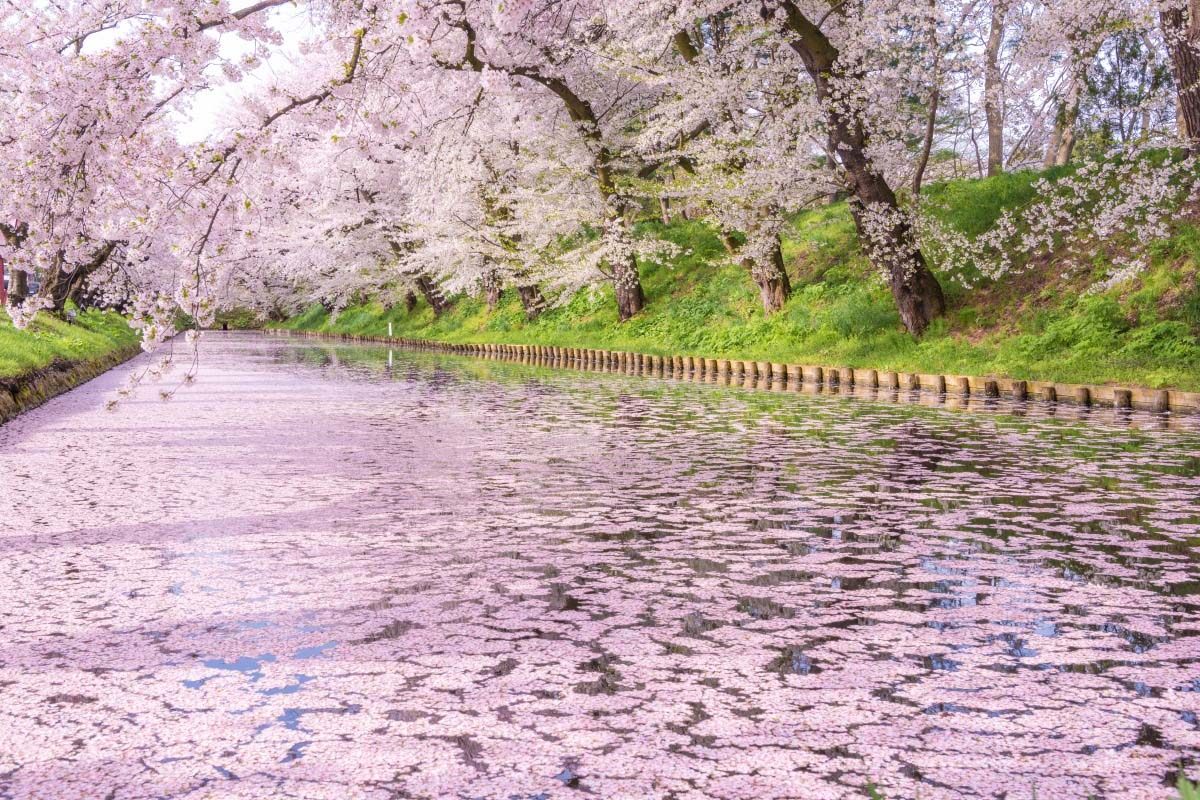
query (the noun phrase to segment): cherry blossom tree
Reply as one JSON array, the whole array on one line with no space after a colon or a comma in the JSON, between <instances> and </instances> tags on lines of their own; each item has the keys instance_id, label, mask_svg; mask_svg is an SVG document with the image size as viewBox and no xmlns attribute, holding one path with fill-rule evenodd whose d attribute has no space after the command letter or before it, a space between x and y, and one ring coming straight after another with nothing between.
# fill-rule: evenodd
<instances>
[{"instance_id":1,"label":"cherry blossom tree","mask_svg":"<svg viewBox=\"0 0 1200 800\"><path fill-rule=\"evenodd\" d=\"M53 5L7 6L0 13L0 85L6 124L0 133L0 256L17 276L38 275L42 287L32 299L14 281L14 320L85 297L127 306L150 347L174 334L178 309L206 325L219 304L237 302L279 317L317 300L333 311L368 297L406 305L418 293L439 313L462 293L480 293L493 307L505 289L516 289L529 317L586 285L611 284L619 320L634 317L646 304L638 263L671 252L668 245L637 234L635 222L663 200L702 214L758 287L765 312L781 309L791 289L781 241L790 215L837 194L847 197L863 251L885 280L906 330L918 336L946 309L935 266L952 279L965 261L989 260L985 274L1000 280L1019 254L1086 241L1068 230L1161 232L1168 208L1190 197L1192 161L1185 155L1147 158L1149 148L1193 150L1200 131L1199 12L1193 0L688 0L529 0L500 4L470 0L297 0L287 3L311 28L303 43L286 42L273 20L285 1L192 3L179 0L64 1ZM1046 226L1011 215L973 242L938 227L923 210L922 185L972 170L983 172L1074 163L1066 183L1037 185ZM179 122L200 95L240 83L253 84L198 144L180 137ZM302 67L263 70L287 44L302 53Z\"/></svg>"},{"instance_id":2,"label":"cherry blossom tree","mask_svg":"<svg viewBox=\"0 0 1200 800\"><path fill-rule=\"evenodd\" d=\"M43 286L34 306L56 308L78 293L88 276L112 261L129 262L131 248L140 254L156 236L171 172L188 159L174 137L167 113L214 80L238 80L242 67L255 61L252 53L242 65L222 59L216 32L227 32L267 48L279 40L264 20L267 11L284 0L265 0L233 12L225 1L200 5L184 2L130 2L7 5L0 21L0 95L4 95L6 118L13 121L0 136L0 215L5 255L12 269L41 274Z\"/></svg>"}]
</instances>

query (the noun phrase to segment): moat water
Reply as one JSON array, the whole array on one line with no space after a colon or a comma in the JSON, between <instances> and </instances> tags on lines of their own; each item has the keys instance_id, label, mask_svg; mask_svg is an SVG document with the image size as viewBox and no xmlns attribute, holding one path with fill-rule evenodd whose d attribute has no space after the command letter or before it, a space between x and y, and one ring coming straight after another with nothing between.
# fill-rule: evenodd
<instances>
[{"instance_id":1,"label":"moat water","mask_svg":"<svg viewBox=\"0 0 1200 800\"><path fill-rule=\"evenodd\" d=\"M1028 406L976 411L745 389L247 334L207 335L199 380L163 402L153 386L110 411L104 407L135 361L0 428L0 798L853 798L877 792L895 798L1170 798L1179 775L1200 776L1200 420Z\"/></svg>"}]
</instances>

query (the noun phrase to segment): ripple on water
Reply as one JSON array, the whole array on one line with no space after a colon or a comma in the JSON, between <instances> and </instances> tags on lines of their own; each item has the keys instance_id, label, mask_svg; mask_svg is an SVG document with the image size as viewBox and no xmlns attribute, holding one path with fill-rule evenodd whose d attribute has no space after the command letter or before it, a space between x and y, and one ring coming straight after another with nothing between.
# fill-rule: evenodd
<instances>
[{"instance_id":1,"label":"ripple on water","mask_svg":"<svg viewBox=\"0 0 1200 800\"><path fill-rule=\"evenodd\" d=\"M201 381L168 403L138 399L109 414L101 409L121 370L0 428L0 585L7 588L0 609L0 796L484 798L830 798L862 796L869 782L888 797L1164 797L1181 769L1196 777L1200 710L1200 426L1095 410L1086 425L1031 404L1018 416L729 389L430 355L232 335L207 340Z\"/></svg>"}]
</instances>

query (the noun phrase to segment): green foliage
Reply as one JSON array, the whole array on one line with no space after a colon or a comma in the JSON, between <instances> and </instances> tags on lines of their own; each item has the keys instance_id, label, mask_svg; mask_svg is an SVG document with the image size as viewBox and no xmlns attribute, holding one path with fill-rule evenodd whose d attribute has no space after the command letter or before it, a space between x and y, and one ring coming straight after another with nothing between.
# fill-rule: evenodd
<instances>
[{"instance_id":1,"label":"green foliage","mask_svg":"<svg viewBox=\"0 0 1200 800\"><path fill-rule=\"evenodd\" d=\"M1178 800L1200 800L1200 791L1195 784L1193 784L1184 777L1180 777L1176 785L1178 793ZM869 800L886 800L885 797L874 784L868 784L865 788L865 797ZM1035 790L1032 797L1036 800L1037 794Z\"/></svg>"},{"instance_id":2,"label":"green foliage","mask_svg":"<svg viewBox=\"0 0 1200 800\"><path fill-rule=\"evenodd\" d=\"M503 342L694 354L723 357L966 375L1002 375L1026 379L1094 383L1113 382L1200 390L1200 291L1197 287L1200 229L1182 221L1171 238L1155 244L1151 268L1135 279L1104 293L1086 294L1079 278L1065 278L1054 268L1036 284L950 291L951 311L918 341L904 333L889 293L860 252L848 207L843 201L802 213L793 220L782 244L795 289L792 298L780 313L765 318L754 284L740 267L729 262L716 232L700 222L641 222L638 230L676 242L685 252L666 265L642 264L642 276L649 303L644 313L623 324L617 321L611 290L604 287L579 292L529 324L513 291L505 292L500 307L492 313L476 298L460 298L440 319L422 302L413 312L371 304L350 308L333 319L318 305L286 323L286 327L379 335L391 320L396 335L459 342ZM941 183L927 189L945 223L969 233L988 229L1003 211L1033 199L1033 183L1045 173L1019 172L984 180Z\"/></svg>"},{"instance_id":3,"label":"green foliage","mask_svg":"<svg viewBox=\"0 0 1200 800\"><path fill-rule=\"evenodd\" d=\"M137 343L138 333L130 328L126 319L117 314L93 311L79 313L74 323L44 312L37 315L32 324L24 330L16 330L6 314L0 312L0 377L11 377L47 366L56 359L77 360L99 357Z\"/></svg>"},{"instance_id":4,"label":"green foliage","mask_svg":"<svg viewBox=\"0 0 1200 800\"><path fill-rule=\"evenodd\" d=\"M252 310L244 308L237 308L220 311L216 314L215 327L219 329L226 325L230 330L249 330L261 328L263 323L262 318Z\"/></svg>"},{"instance_id":5,"label":"green foliage","mask_svg":"<svg viewBox=\"0 0 1200 800\"><path fill-rule=\"evenodd\" d=\"M1070 168L1059 168L1045 172L1026 170L1001 174L993 177L969 181L949 181L929 185L923 192L923 200L940 220L971 236L976 236L990 229L1004 211L1028 205L1039 196L1033 185L1041 178L1053 179L1067 173Z\"/></svg>"}]
</instances>

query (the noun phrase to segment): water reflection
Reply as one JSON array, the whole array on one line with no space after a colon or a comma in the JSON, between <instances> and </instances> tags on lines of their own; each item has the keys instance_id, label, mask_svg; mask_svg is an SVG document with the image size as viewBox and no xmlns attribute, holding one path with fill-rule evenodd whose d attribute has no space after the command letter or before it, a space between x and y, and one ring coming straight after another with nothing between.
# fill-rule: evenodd
<instances>
[{"instance_id":1,"label":"water reflection","mask_svg":"<svg viewBox=\"0 0 1200 800\"><path fill-rule=\"evenodd\" d=\"M751 392L722 380L697 384L361 347L323 346L231 334L205 344L203 380L167 403L145 398L112 415L101 411L115 373L0 429L0 587L0 680L6 699L0 731L0 796L450 797L858 798L872 781L890 798L1169 797L1168 783L1200 754L1200 576L1200 429L1193 420L1093 409L1085 426L1073 410L1022 403L1023 416L942 408L871 401L872 390Z\"/></svg>"}]
</instances>

